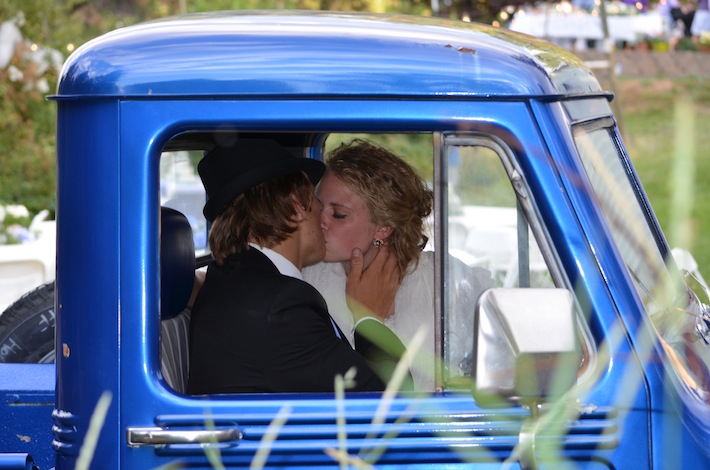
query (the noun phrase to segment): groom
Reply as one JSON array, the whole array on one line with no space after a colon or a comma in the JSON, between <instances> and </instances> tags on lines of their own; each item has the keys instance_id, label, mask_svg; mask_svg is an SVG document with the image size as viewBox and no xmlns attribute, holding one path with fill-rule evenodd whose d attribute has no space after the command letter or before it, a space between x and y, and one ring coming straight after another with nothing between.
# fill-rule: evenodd
<instances>
[{"instance_id":1,"label":"groom","mask_svg":"<svg viewBox=\"0 0 710 470\"><path fill-rule=\"evenodd\" d=\"M356 370L354 391L382 391L405 349L395 334L377 320L365 314L355 331L355 351L331 318L324 300L317 290L302 280L301 269L321 260L326 252L320 218L321 206L314 193L314 187L323 175L324 165L321 161L296 157L271 139L240 140L230 147L219 147L209 152L197 167L207 193L204 216L212 223L208 240L214 261L209 265L204 283L193 307L190 328L190 370L187 393L200 394L252 392L333 392L335 375L343 375L353 366ZM362 254L355 252L350 282L357 297L354 301L365 307L361 312L385 310L392 304L397 287L362 271ZM375 259L378 269L396 269L385 249ZM410 378L405 388L412 386Z\"/></svg>"}]
</instances>

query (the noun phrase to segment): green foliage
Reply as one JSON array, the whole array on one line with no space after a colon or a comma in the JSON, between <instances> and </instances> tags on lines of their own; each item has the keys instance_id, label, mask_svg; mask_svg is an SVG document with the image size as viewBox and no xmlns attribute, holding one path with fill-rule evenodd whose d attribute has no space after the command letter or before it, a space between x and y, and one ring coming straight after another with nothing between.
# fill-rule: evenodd
<instances>
[{"instance_id":1,"label":"green foliage","mask_svg":"<svg viewBox=\"0 0 710 470\"><path fill-rule=\"evenodd\" d=\"M0 18L15 22L24 40L17 45L10 64L0 71L0 93L3 97L0 108L0 199L8 203L23 204L34 214L46 208L53 212L55 207L56 170L55 165L56 157L56 107L45 99L56 90L58 76L61 65L69 53L85 42L108 31L155 15L168 2L153 0L132 2L134 6L119 17L115 12L120 1L105 1L89 2L73 0L58 2L54 0L0 0Z\"/></svg>"},{"instance_id":2,"label":"green foliage","mask_svg":"<svg viewBox=\"0 0 710 470\"><path fill-rule=\"evenodd\" d=\"M56 110L54 104L46 100L46 95L52 94L56 88L60 64L77 48L86 42L109 31L143 21L179 14L223 10L269 9L340 10L429 14L428 2L423 0L398 1L370 0L96 0L89 2L82 0L0 0L0 19L14 21L18 26L26 44L17 50L11 64L12 68L0 69L0 93L3 97L0 107L0 199L9 203L24 204L34 214L45 208L54 213L56 180L55 155ZM40 70L30 58L30 47L53 51L61 56L56 67ZM407 153L417 147L413 143L410 148L397 149Z\"/></svg>"},{"instance_id":3,"label":"green foliage","mask_svg":"<svg viewBox=\"0 0 710 470\"><path fill-rule=\"evenodd\" d=\"M56 184L55 167L55 116L51 107L45 100L44 94L56 86L57 69L49 67L43 72L26 54L29 47L22 45L17 50L8 67L0 72L0 93L4 98L0 104L0 177L0 199L12 203L26 205L31 212L36 213L43 209L55 209L54 193Z\"/></svg>"},{"instance_id":4,"label":"green foliage","mask_svg":"<svg viewBox=\"0 0 710 470\"><path fill-rule=\"evenodd\" d=\"M430 15L429 2L424 0L397 1L375 0L252 0L191 0L186 5L187 13L226 10L319 10L350 11L392 13L419 14Z\"/></svg>"},{"instance_id":5,"label":"green foliage","mask_svg":"<svg viewBox=\"0 0 710 470\"><path fill-rule=\"evenodd\" d=\"M342 133L344 134L333 134L326 140L326 152L328 152L341 143L350 141L356 138L364 139L385 147L392 152L406 160L417 172L419 175L427 181L433 181L432 155L433 155L432 142L431 134L352 134Z\"/></svg>"},{"instance_id":6,"label":"green foliage","mask_svg":"<svg viewBox=\"0 0 710 470\"><path fill-rule=\"evenodd\" d=\"M677 52L678 51L697 51L697 48L690 38L682 38L678 43L676 47Z\"/></svg>"}]
</instances>

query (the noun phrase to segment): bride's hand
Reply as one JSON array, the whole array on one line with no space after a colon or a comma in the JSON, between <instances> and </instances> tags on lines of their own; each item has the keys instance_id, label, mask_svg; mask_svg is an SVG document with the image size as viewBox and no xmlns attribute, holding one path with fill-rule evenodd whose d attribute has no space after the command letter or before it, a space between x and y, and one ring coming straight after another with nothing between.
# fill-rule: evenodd
<instances>
[{"instance_id":1,"label":"bride's hand","mask_svg":"<svg viewBox=\"0 0 710 470\"><path fill-rule=\"evenodd\" d=\"M367 269L363 269L364 261L362 251L354 248L350 262L351 266L346 283L346 297L348 306L353 314L355 322L364 317L374 317L383 321L394 313L394 302L396 293L401 283L401 275L395 255L391 253L387 245L379 248L375 257Z\"/></svg>"}]
</instances>

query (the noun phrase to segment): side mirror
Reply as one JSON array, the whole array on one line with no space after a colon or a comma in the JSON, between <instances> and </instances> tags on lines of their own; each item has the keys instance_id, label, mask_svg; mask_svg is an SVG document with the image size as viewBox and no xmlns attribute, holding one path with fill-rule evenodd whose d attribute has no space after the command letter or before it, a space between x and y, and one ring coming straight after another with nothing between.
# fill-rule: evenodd
<instances>
[{"instance_id":1,"label":"side mirror","mask_svg":"<svg viewBox=\"0 0 710 470\"><path fill-rule=\"evenodd\" d=\"M561 395L570 389L576 381L581 355L578 347L576 317L572 293L565 289L520 289L496 288L485 291L478 300L474 325L473 395L483 407L502 398L522 404L536 403Z\"/></svg>"}]
</instances>

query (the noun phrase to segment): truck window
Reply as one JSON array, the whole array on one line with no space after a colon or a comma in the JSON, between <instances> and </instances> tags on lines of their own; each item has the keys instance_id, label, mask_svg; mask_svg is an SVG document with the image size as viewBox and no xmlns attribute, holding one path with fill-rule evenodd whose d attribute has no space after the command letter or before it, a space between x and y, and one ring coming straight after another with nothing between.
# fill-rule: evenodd
<instances>
[{"instance_id":1,"label":"truck window","mask_svg":"<svg viewBox=\"0 0 710 470\"><path fill-rule=\"evenodd\" d=\"M645 199L640 192L639 185L625 154L621 151L610 119L601 119L576 126L574 136L581 159L620 254L629 272L647 314L653 323L661 345L668 353L679 383L683 383L699 396L708 396L710 386L706 379L710 358L707 347L708 339L708 325L703 313L703 309L695 294L688 289L677 274L662 236L652 221Z\"/></svg>"},{"instance_id":2,"label":"truck window","mask_svg":"<svg viewBox=\"0 0 710 470\"><path fill-rule=\"evenodd\" d=\"M205 200L205 192L197 171L197 164L204 154L199 150L178 150L163 152L160 163L160 194L161 206L173 208L186 216L193 230L196 253L197 257L209 251L207 240L207 223L202 213Z\"/></svg>"},{"instance_id":3,"label":"truck window","mask_svg":"<svg viewBox=\"0 0 710 470\"><path fill-rule=\"evenodd\" d=\"M521 177L512 168L509 155L500 144L486 136L447 136L443 145L441 164L445 192L435 194L442 202L434 201L433 212L425 219L425 234L428 240L421 253L417 288L416 299L409 294L400 294L397 300L401 311L418 311L405 319L389 319L389 325L407 345L422 329L423 343L415 352L413 371L417 391L470 388L473 356L473 325L476 302L482 291L492 287L514 288L561 287L561 281L555 282L527 216L519 205L511 178ZM201 211L206 197L196 169L204 149L181 150L174 142L163 153L160 166L161 205L181 211L188 219L193 229L197 256L210 253L207 243L207 225ZM390 150L412 167L429 188L435 188L435 140L440 137L432 134L338 134L314 135L303 139L304 145L293 151L327 161L328 153L342 143L362 138ZM305 268L304 277L321 291L333 316L343 331L348 331L346 305L313 275L313 269ZM440 277L435 274L435 234L434 225L442 222L444 238L441 242L447 251ZM181 334L186 335L186 325L174 325L178 320L163 321L162 354L173 354L166 350L166 324L173 330L183 328ZM187 149L193 146L183 135L176 141ZM436 279L442 279L441 288L437 294ZM444 210L441 218L436 213L438 207ZM163 368L169 358L162 356Z\"/></svg>"},{"instance_id":4,"label":"truck window","mask_svg":"<svg viewBox=\"0 0 710 470\"><path fill-rule=\"evenodd\" d=\"M516 288L556 287L525 214L519 206L511 180L520 176L512 167L503 147L486 136L446 136L442 156L442 179L446 184L446 190L442 190L442 197L446 199L444 218L446 225L444 240L450 254L444 260L447 279L443 286L443 306L444 317L442 334L444 354L443 376L445 388L469 387L472 367L473 340L471 328L476 300L481 291L489 287Z\"/></svg>"}]
</instances>

